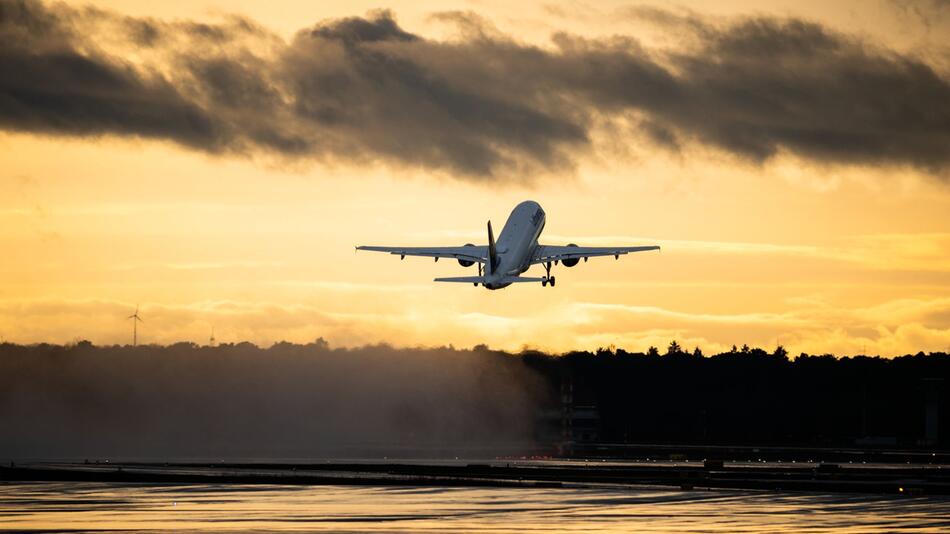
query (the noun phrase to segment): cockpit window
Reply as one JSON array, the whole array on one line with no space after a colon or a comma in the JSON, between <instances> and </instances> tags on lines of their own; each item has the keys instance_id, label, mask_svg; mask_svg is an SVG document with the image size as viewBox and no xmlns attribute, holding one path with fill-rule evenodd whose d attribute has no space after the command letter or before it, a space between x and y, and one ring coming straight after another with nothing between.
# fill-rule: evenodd
<instances>
[{"instance_id":1,"label":"cockpit window","mask_svg":"<svg viewBox=\"0 0 950 534\"><path fill-rule=\"evenodd\" d=\"M537 226L543 216L543 211L539 208L533 216L532 218L532 222L534 226Z\"/></svg>"}]
</instances>

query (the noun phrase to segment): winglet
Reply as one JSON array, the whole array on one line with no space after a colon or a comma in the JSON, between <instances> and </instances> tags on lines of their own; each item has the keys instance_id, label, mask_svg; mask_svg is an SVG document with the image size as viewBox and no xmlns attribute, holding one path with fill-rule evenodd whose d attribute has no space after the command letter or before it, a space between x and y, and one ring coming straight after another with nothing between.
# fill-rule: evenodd
<instances>
[{"instance_id":1,"label":"winglet","mask_svg":"<svg viewBox=\"0 0 950 534\"><path fill-rule=\"evenodd\" d=\"M498 264L496 247L491 223L489 219L487 224L488 238L488 262L486 275L493 274Z\"/></svg>"}]
</instances>

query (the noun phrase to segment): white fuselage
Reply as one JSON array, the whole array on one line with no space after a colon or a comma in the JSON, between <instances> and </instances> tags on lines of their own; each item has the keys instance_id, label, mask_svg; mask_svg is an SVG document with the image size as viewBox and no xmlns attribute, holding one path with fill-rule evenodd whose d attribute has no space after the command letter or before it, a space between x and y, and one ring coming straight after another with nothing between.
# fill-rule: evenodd
<instances>
[{"instance_id":1,"label":"white fuselage","mask_svg":"<svg viewBox=\"0 0 950 534\"><path fill-rule=\"evenodd\" d=\"M544 211L536 201L524 201L516 206L511 213L498 237L496 244L498 262L493 272L485 272L485 279L484 286L489 289L498 289L511 285L500 281L506 277L519 275L527 270L538 245L538 240L546 222L546 216Z\"/></svg>"}]
</instances>

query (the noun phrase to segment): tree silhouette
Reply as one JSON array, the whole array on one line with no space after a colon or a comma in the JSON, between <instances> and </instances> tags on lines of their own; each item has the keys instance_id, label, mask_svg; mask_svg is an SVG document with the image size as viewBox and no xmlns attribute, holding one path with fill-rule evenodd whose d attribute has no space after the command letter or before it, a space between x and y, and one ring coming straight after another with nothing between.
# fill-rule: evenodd
<instances>
[{"instance_id":1,"label":"tree silhouette","mask_svg":"<svg viewBox=\"0 0 950 534\"><path fill-rule=\"evenodd\" d=\"M666 355L669 356L675 356L682 355L683 351L681 347L676 340L670 341Z\"/></svg>"}]
</instances>

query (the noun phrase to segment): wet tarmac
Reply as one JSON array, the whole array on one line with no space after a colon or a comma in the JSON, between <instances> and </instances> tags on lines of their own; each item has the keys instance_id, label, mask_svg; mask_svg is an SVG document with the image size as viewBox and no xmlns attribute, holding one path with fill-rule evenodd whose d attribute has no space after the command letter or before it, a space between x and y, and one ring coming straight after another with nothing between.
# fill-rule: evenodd
<instances>
[{"instance_id":1,"label":"wet tarmac","mask_svg":"<svg viewBox=\"0 0 950 534\"><path fill-rule=\"evenodd\" d=\"M576 487L454 487L423 485L290 485L218 483L0 482L0 531L144 532L161 531L226 532L248 531L385 532L479 532L483 533L578 532L593 534L612 532L706 532L710 533L833 532L877 533L888 532L947 532L950 528L950 498L935 496L856 494L719 489L696 491L639 486L595 485Z\"/></svg>"}]
</instances>

